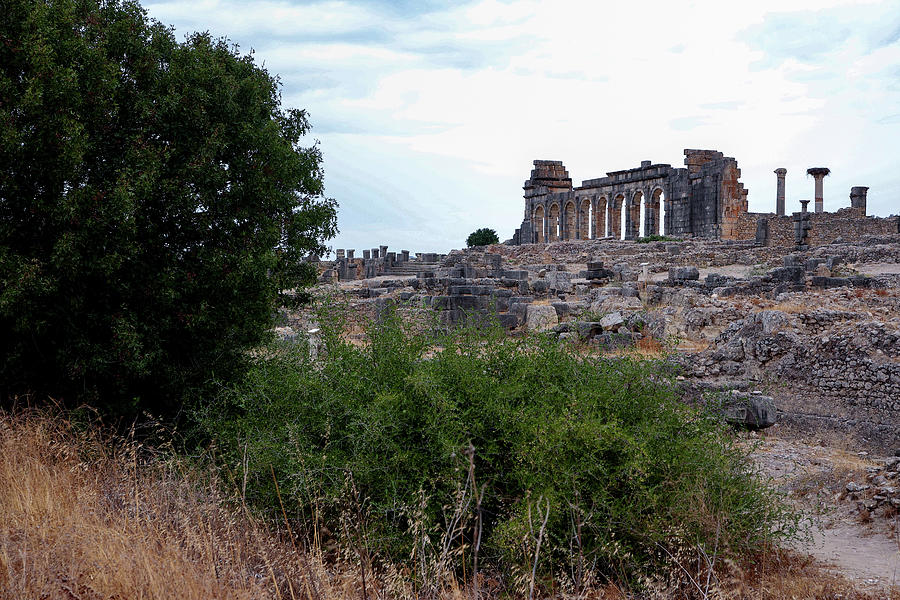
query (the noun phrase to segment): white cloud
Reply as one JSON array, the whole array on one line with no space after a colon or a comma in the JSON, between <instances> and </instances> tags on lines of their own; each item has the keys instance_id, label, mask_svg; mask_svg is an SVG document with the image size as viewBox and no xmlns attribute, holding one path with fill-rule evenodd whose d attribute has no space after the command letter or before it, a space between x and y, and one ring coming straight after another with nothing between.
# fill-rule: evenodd
<instances>
[{"instance_id":1,"label":"white cloud","mask_svg":"<svg viewBox=\"0 0 900 600\"><path fill-rule=\"evenodd\" d=\"M152 16L175 24L181 32L207 28L257 50L257 58L283 77L285 102L308 109L324 152L328 191L341 203L339 246L364 248L386 243L418 250L457 248L476 227L491 226L507 238L522 219L521 185L535 158L562 159L577 182L650 160L681 165L683 147L715 148L739 159L753 210L772 210L776 167L788 167L788 202L812 196L804 169L822 164L834 171L826 184L826 208L844 206L850 185L871 185L869 208L884 215L893 210L900 183L896 170L900 112L900 1L856 3L840 0L766 0L738 5L717 1L626 3L511 1L486 0L413 14L368 3L223 2L148 4Z\"/></svg>"}]
</instances>

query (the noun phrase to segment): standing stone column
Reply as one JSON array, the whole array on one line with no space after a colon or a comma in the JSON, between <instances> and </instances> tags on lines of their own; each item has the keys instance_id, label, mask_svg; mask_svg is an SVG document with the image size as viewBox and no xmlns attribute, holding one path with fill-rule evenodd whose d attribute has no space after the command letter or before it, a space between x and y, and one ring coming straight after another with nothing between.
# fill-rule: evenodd
<instances>
[{"instance_id":1,"label":"standing stone column","mask_svg":"<svg viewBox=\"0 0 900 600\"><path fill-rule=\"evenodd\" d=\"M850 197L851 207L859 209L862 215L864 216L866 212L867 194L868 187L862 186L855 186L851 188Z\"/></svg>"},{"instance_id":2,"label":"standing stone column","mask_svg":"<svg viewBox=\"0 0 900 600\"><path fill-rule=\"evenodd\" d=\"M774 172L777 176L776 201L776 215L781 216L785 216L785 178L787 170L784 168L777 168Z\"/></svg>"},{"instance_id":3,"label":"standing stone column","mask_svg":"<svg viewBox=\"0 0 900 600\"><path fill-rule=\"evenodd\" d=\"M817 167L815 168L810 168L806 171L808 175L812 175L815 179L815 207L814 212L820 213L824 212L823 190L823 178L830 174L830 169L823 167Z\"/></svg>"}]
</instances>

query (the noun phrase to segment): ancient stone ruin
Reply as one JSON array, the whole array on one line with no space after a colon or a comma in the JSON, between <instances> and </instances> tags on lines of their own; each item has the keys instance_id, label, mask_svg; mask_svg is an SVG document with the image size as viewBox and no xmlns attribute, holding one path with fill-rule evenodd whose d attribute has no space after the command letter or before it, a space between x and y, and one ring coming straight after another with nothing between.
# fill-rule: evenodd
<instances>
[{"instance_id":1,"label":"ancient stone ruin","mask_svg":"<svg viewBox=\"0 0 900 600\"><path fill-rule=\"evenodd\" d=\"M654 164L644 160L638 168L609 172L606 177L583 181L581 186L573 188L572 181L561 161L536 160L530 178L524 185L526 206L524 220L512 239L514 244L551 242L561 240L594 239L609 237L626 240L657 234L710 238L734 239L734 217L747 211L747 191L739 181L740 173L736 160L717 151L685 149L685 168L674 168L668 164ZM644 216L641 230L641 212Z\"/></svg>"},{"instance_id":2,"label":"ancient stone ruin","mask_svg":"<svg viewBox=\"0 0 900 600\"><path fill-rule=\"evenodd\" d=\"M362 250L363 257L355 257L355 249L335 249L336 259L321 272L320 283L333 283L339 281L350 281L373 278L386 275L403 276L414 276L432 271L439 261L443 259L443 254L425 252L411 256L410 250L403 250L399 253L389 252L387 244L376 248Z\"/></svg>"},{"instance_id":3,"label":"ancient stone ruin","mask_svg":"<svg viewBox=\"0 0 900 600\"><path fill-rule=\"evenodd\" d=\"M806 171L815 181L814 211L811 215L805 208L786 216L785 180L788 170L776 168L777 185L775 213L748 212L748 191L739 180L741 172L735 159L715 150L685 149L684 169L643 161L640 167L607 173L606 177L586 180L576 188L561 161L535 160L531 176L524 184L525 214L511 241L513 245L610 238L628 240L655 235L726 240L755 240L756 244L799 248L826 244L836 239L858 239L866 235L883 235L900 232L900 217L879 218L866 215L866 186L853 186L850 195L850 207L830 213L824 211L823 178L831 173L827 167L813 167Z\"/></svg>"}]
</instances>

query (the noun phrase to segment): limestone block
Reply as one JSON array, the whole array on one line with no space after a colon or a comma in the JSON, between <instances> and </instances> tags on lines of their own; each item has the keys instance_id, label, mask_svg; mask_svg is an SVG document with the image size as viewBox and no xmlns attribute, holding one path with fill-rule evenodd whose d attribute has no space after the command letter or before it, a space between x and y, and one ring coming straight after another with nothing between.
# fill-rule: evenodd
<instances>
[{"instance_id":1,"label":"limestone block","mask_svg":"<svg viewBox=\"0 0 900 600\"><path fill-rule=\"evenodd\" d=\"M500 314L496 316L498 321L501 326L507 329L511 329L518 326L519 322L517 315L510 313Z\"/></svg>"},{"instance_id":2,"label":"limestone block","mask_svg":"<svg viewBox=\"0 0 900 600\"><path fill-rule=\"evenodd\" d=\"M526 328L532 331L543 331L549 329L558 324L559 321L556 309L552 306L548 305L542 305L528 304L526 312Z\"/></svg>"},{"instance_id":3,"label":"limestone block","mask_svg":"<svg viewBox=\"0 0 900 600\"><path fill-rule=\"evenodd\" d=\"M599 322L601 327L605 330L610 330L617 329L625 320L620 312L614 312L603 316Z\"/></svg>"},{"instance_id":4,"label":"limestone block","mask_svg":"<svg viewBox=\"0 0 900 600\"><path fill-rule=\"evenodd\" d=\"M689 266L687 267L674 267L669 269L669 281L678 281L699 280L699 270L693 266Z\"/></svg>"},{"instance_id":5,"label":"limestone block","mask_svg":"<svg viewBox=\"0 0 900 600\"><path fill-rule=\"evenodd\" d=\"M638 310L644 308L639 298L631 297L606 297L591 304L591 311L602 313L609 313L624 310Z\"/></svg>"},{"instance_id":6,"label":"limestone block","mask_svg":"<svg viewBox=\"0 0 900 600\"><path fill-rule=\"evenodd\" d=\"M557 314L560 319L567 317L571 312L571 305L566 302L555 302L550 304L556 309Z\"/></svg>"},{"instance_id":7,"label":"limestone block","mask_svg":"<svg viewBox=\"0 0 900 600\"><path fill-rule=\"evenodd\" d=\"M531 287L534 292L539 294L546 293L550 287L549 283L547 279L538 279L531 284Z\"/></svg>"},{"instance_id":8,"label":"limestone block","mask_svg":"<svg viewBox=\"0 0 900 600\"><path fill-rule=\"evenodd\" d=\"M773 398L760 395L753 395L733 394L724 400L722 407L723 416L727 422L738 427L742 427L752 430L758 430L770 427L777 422L777 412Z\"/></svg>"}]
</instances>

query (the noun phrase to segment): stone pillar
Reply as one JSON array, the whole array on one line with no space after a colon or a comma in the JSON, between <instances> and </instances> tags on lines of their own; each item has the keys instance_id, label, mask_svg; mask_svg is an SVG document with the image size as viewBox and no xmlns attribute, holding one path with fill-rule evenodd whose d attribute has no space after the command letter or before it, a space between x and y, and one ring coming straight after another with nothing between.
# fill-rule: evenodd
<instances>
[{"instance_id":1,"label":"stone pillar","mask_svg":"<svg viewBox=\"0 0 900 600\"><path fill-rule=\"evenodd\" d=\"M371 257L374 259L378 259L379 257L379 249L377 248L373 248L371 251Z\"/></svg>"},{"instance_id":2,"label":"stone pillar","mask_svg":"<svg viewBox=\"0 0 900 600\"><path fill-rule=\"evenodd\" d=\"M800 200L802 208L800 213L794 213L793 218L795 229L795 248L799 250L804 250L808 249L807 238L808 240L808 231L810 228L810 217L807 206L810 200Z\"/></svg>"},{"instance_id":3,"label":"stone pillar","mask_svg":"<svg viewBox=\"0 0 900 600\"><path fill-rule=\"evenodd\" d=\"M336 249L336 260L340 260L344 259L345 255L345 250L343 249Z\"/></svg>"},{"instance_id":4,"label":"stone pillar","mask_svg":"<svg viewBox=\"0 0 900 600\"><path fill-rule=\"evenodd\" d=\"M387 252L388 246L386 245L381 245L380 248L380 255L383 259L387 256Z\"/></svg>"},{"instance_id":5,"label":"stone pillar","mask_svg":"<svg viewBox=\"0 0 900 600\"><path fill-rule=\"evenodd\" d=\"M353 258L354 260L355 249L348 249L347 252L347 258L352 260Z\"/></svg>"},{"instance_id":6,"label":"stone pillar","mask_svg":"<svg viewBox=\"0 0 900 600\"><path fill-rule=\"evenodd\" d=\"M867 190L870 188L863 186L855 186L851 188L850 195L851 207L854 208L860 209L861 215L866 215Z\"/></svg>"},{"instance_id":7,"label":"stone pillar","mask_svg":"<svg viewBox=\"0 0 900 600\"><path fill-rule=\"evenodd\" d=\"M777 176L776 201L776 215L781 216L785 216L785 178L787 170L784 168L777 168L774 172Z\"/></svg>"},{"instance_id":8,"label":"stone pillar","mask_svg":"<svg viewBox=\"0 0 900 600\"><path fill-rule=\"evenodd\" d=\"M369 260L371 257L371 251L369 250L363 250L363 259L365 260Z\"/></svg>"},{"instance_id":9,"label":"stone pillar","mask_svg":"<svg viewBox=\"0 0 900 600\"><path fill-rule=\"evenodd\" d=\"M409 262L410 258L410 251L408 250L402 250L401 253L402 258L401 259L402 262Z\"/></svg>"},{"instance_id":10,"label":"stone pillar","mask_svg":"<svg viewBox=\"0 0 900 600\"><path fill-rule=\"evenodd\" d=\"M814 168L809 168L806 173L813 176L815 180L815 212L820 213L824 211L823 190L823 181L824 177L830 174L830 169L823 167L818 167Z\"/></svg>"}]
</instances>

